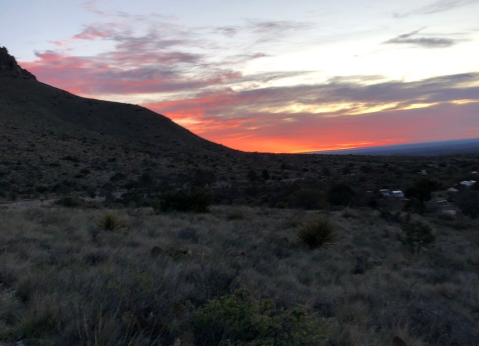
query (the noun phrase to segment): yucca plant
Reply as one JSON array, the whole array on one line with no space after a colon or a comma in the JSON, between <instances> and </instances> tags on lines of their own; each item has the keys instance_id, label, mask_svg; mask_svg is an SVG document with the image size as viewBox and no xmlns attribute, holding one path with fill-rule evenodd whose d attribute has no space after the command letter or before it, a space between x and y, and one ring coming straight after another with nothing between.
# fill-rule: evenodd
<instances>
[{"instance_id":1,"label":"yucca plant","mask_svg":"<svg viewBox=\"0 0 479 346\"><path fill-rule=\"evenodd\" d=\"M322 216L304 223L300 226L297 232L300 241L305 244L312 248L326 247L332 245L337 242L337 234L335 225L331 221L325 217Z\"/></svg>"},{"instance_id":2,"label":"yucca plant","mask_svg":"<svg viewBox=\"0 0 479 346\"><path fill-rule=\"evenodd\" d=\"M110 213L106 213L98 220L97 225L104 230L108 231L112 231L119 230L127 228L127 225L124 219L114 214Z\"/></svg>"}]
</instances>

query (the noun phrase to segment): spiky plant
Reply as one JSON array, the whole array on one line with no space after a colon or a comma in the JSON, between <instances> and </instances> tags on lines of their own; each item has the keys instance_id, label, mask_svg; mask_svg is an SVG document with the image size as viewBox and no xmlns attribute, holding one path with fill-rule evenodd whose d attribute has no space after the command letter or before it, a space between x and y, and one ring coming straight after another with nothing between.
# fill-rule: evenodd
<instances>
[{"instance_id":1,"label":"spiky plant","mask_svg":"<svg viewBox=\"0 0 479 346\"><path fill-rule=\"evenodd\" d=\"M104 230L109 231L114 231L123 229L127 228L127 225L124 219L112 213L106 213L97 221L97 225Z\"/></svg>"},{"instance_id":2,"label":"spiky plant","mask_svg":"<svg viewBox=\"0 0 479 346\"><path fill-rule=\"evenodd\" d=\"M301 225L300 226L297 232L300 241L305 244L312 248L326 247L332 245L337 242L337 234L335 225L331 221L325 217L322 216L306 222Z\"/></svg>"}]
</instances>

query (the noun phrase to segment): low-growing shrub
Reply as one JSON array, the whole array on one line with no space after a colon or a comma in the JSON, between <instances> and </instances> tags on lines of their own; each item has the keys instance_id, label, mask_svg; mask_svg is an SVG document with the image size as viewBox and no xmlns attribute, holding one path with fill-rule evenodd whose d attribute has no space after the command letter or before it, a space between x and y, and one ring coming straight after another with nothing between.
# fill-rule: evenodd
<instances>
[{"instance_id":1,"label":"low-growing shrub","mask_svg":"<svg viewBox=\"0 0 479 346\"><path fill-rule=\"evenodd\" d=\"M178 237L179 239L188 241L194 243L198 243L199 239L198 232L193 228L184 228L178 232Z\"/></svg>"},{"instance_id":2,"label":"low-growing shrub","mask_svg":"<svg viewBox=\"0 0 479 346\"><path fill-rule=\"evenodd\" d=\"M327 197L325 192L321 190L312 188L302 188L294 192L293 196L294 206L308 210L325 209L328 205Z\"/></svg>"},{"instance_id":3,"label":"low-growing shrub","mask_svg":"<svg viewBox=\"0 0 479 346\"><path fill-rule=\"evenodd\" d=\"M236 211L228 214L227 219L231 221L232 220L241 220L245 218L244 213L240 211Z\"/></svg>"},{"instance_id":4,"label":"low-growing shrub","mask_svg":"<svg viewBox=\"0 0 479 346\"><path fill-rule=\"evenodd\" d=\"M123 229L127 228L127 225L124 219L114 214L110 213L106 213L97 221L97 225L102 229L108 231L114 231Z\"/></svg>"},{"instance_id":5,"label":"low-growing shrub","mask_svg":"<svg viewBox=\"0 0 479 346\"><path fill-rule=\"evenodd\" d=\"M417 199L421 201L429 201L431 198L431 193L437 190L441 187L439 183L431 180L427 178L423 178L417 181L412 185L405 190L405 194L407 198L413 198Z\"/></svg>"},{"instance_id":6,"label":"low-growing shrub","mask_svg":"<svg viewBox=\"0 0 479 346\"><path fill-rule=\"evenodd\" d=\"M459 193L457 197L457 202L458 206L463 213L468 216L472 218L477 218L479 215L479 192L470 190L464 190Z\"/></svg>"},{"instance_id":7,"label":"low-growing shrub","mask_svg":"<svg viewBox=\"0 0 479 346\"><path fill-rule=\"evenodd\" d=\"M237 345L292 346L323 345L327 336L327 327L317 319L308 316L307 312L301 309L293 309L277 308L272 300L268 299L256 300L247 289L237 289L234 294L222 296L217 299L209 300L207 304L199 308L195 314L195 345Z\"/></svg>"},{"instance_id":8,"label":"low-growing shrub","mask_svg":"<svg viewBox=\"0 0 479 346\"><path fill-rule=\"evenodd\" d=\"M332 186L328 191L328 200L332 205L343 206L349 205L355 197L355 193L350 186L344 183L337 183Z\"/></svg>"},{"instance_id":9,"label":"low-growing shrub","mask_svg":"<svg viewBox=\"0 0 479 346\"><path fill-rule=\"evenodd\" d=\"M212 202L212 197L210 193L203 191L194 191L189 194L184 190L176 192L164 194L162 199L160 203L160 209L163 211L179 211L186 212L190 211L200 213L204 213L209 211L209 207Z\"/></svg>"},{"instance_id":10,"label":"low-growing shrub","mask_svg":"<svg viewBox=\"0 0 479 346\"><path fill-rule=\"evenodd\" d=\"M302 224L299 228L297 234L301 242L313 248L323 247L333 245L337 240L337 234L335 225L325 217L319 217L317 218Z\"/></svg>"},{"instance_id":11,"label":"low-growing shrub","mask_svg":"<svg viewBox=\"0 0 479 346\"><path fill-rule=\"evenodd\" d=\"M63 197L59 199L54 203L57 205L59 205L64 207L68 207L72 208L81 206L83 204L83 200L79 199L81 198L70 196L66 196L68 197Z\"/></svg>"}]
</instances>

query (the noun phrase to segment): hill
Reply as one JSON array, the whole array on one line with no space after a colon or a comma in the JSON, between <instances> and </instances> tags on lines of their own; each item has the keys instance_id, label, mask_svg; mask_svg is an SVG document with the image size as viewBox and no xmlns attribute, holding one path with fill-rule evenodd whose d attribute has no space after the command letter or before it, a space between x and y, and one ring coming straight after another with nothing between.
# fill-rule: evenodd
<instances>
[{"instance_id":1,"label":"hill","mask_svg":"<svg viewBox=\"0 0 479 346\"><path fill-rule=\"evenodd\" d=\"M124 175L140 176L147 167L154 176L174 176L185 172L186 163L198 164L199 158L204 162L210 160L221 163L227 155L234 155L236 151L208 141L199 137L165 117L140 106L83 98L40 82L30 73L19 66L5 48L0 48L0 140L2 144L0 151L0 176L9 173L10 183L24 188L34 180L39 183L48 185L66 180L76 179L81 185L87 181L93 185L102 185L108 182L113 174L120 172ZM82 174L88 179L82 181Z\"/></svg>"}]
</instances>

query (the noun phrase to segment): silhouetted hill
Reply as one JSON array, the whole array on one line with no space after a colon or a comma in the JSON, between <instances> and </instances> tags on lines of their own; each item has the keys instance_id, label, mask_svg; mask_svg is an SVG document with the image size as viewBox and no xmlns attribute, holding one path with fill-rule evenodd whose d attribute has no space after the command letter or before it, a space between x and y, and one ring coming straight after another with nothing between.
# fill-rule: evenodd
<instances>
[{"instance_id":1,"label":"silhouetted hill","mask_svg":"<svg viewBox=\"0 0 479 346\"><path fill-rule=\"evenodd\" d=\"M40 82L31 73L21 68L4 47L0 49L0 176L7 177L9 182L0 182L0 190L8 188L8 184L16 184L20 186L44 184L49 185L66 180L75 180L78 184L91 185L93 189L108 182L113 174L121 172L124 176L132 178L147 173L156 177L170 176L172 180L189 170L194 170L202 165L211 166L212 162L224 162L225 157L239 152L203 139L165 117L140 106L83 98Z\"/></svg>"},{"instance_id":2,"label":"silhouetted hill","mask_svg":"<svg viewBox=\"0 0 479 346\"><path fill-rule=\"evenodd\" d=\"M50 126L61 126L76 129L80 128L100 134L117 137L137 142L148 142L165 148L176 147L198 151L206 150L223 151L228 151L228 149L200 138L167 118L142 107L134 105L83 98L39 82L33 75L18 66L14 58L9 55L5 48L0 48L0 68L2 72L0 76L0 103L2 107L2 121L8 118L11 123L17 123L21 120L22 127L27 123L45 129Z\"/></svg>"}]
</instances>

